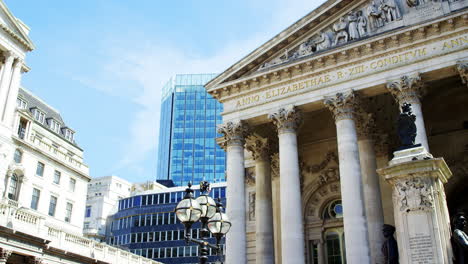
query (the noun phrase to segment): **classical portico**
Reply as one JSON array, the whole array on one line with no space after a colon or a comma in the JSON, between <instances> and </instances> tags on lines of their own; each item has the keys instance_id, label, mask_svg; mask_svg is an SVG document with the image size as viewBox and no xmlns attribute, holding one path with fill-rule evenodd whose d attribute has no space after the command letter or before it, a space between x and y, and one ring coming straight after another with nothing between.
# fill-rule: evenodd
<instances>
[{"instance_id":1,"label":"classical portico","mask_svg":"<svg viewBox=\"0 0 468 264\"><path fill-rule=\"evenodd\" d=\"M411 104L412 112L416 117L417 136L415 141L436 157L443 157L455 174L445 185L450 214L468 209L466 202L460 202L456 191L466 187L467 172L465 164L468 146L468 95L467 84L468 38L466 1L421 2L386 0L380 5L372 1L344 1L327 2L263 45L206 85L208 92L224 104L224 124L220 131L225 136L218 140L227 146L228 162L227 166L228 206L234 226L239 225L227 241L227 263L357 263L383 263L384 257L381 248L384 239L381 232L383 223L394 225L399 216L394 216L395 201L392 197L392 185L376 172L387 166L399 144L396 129L396 120L403 104ZM235 147L229 144L232 140L231 129L241 124L249 130L238 130Z\"/></svg>"}]
</instances>

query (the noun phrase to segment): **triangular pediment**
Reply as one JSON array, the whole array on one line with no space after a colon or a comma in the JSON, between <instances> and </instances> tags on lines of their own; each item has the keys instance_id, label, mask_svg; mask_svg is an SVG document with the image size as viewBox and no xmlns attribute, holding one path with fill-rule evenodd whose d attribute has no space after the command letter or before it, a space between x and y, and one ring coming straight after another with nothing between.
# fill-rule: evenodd
<instances>
[{"instance_id":1,"label":"triangular pediment","mask_svg":"<svg viewBox=\"0 0 468 264\"><path fill-rule=\"evenodd\" d=\"M34 49L34 45L30 38L28 37L28 33L29 29L26 25L13 15L3 1L0 1L0 27L11 36L25 46L28 51Z\"/></svg>"},{"instance_id":2,"label":"triangular pediment","mask_svg":"<svg viewBox=\"0 0 468 264\"><path fill-rule=\"evenodd\" d=\"M364 0L360 1L342 0L329 0L313 11L305 16L261 46L208 83L206 87L209 92L213 91L227 83L231 83L249 76L263 72L267 73L280 67L316 56L356 43L362 42L399 28L411 26L458 11L468 6L468 0L450 1L410 0Z\"/></svg>"}]
</instances>

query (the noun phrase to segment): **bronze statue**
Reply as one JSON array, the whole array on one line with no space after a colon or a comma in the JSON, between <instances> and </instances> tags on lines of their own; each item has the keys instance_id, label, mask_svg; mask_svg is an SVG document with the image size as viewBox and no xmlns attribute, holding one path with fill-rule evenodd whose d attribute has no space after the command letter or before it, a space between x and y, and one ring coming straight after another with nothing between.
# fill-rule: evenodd
<instances>
[{"instance_id":1,"label":"bronze statue","mask_svg":"<svg viewBox=\"0 0 468 264\"><path fill-rule=\"evenodd\" d=\"M416 117L412 112L411 108L411 104L404 103L402 107L402 111L398 119L398 134L400 139L401 145L400 150L415 147L419 145L415 145L415 141L417 130L415 123Z\"/></svg>"},{"instance_id":2,"label":"bronze statue","mask_svg":"<svg viewBox=\"0 0 468 264\"><path fill-rule=\"evenodd\" d=\"M452 236L452 244L454 255L454 263L459 264L463 264L468 262L468 235L464 231L466 224L467 220L463 214L458 214L454 219L454 228Z\"/></svg>"},{"instance_id":3,"label":"bronze statue","mask_svg":"<svg viewBox=\"0 0 468 264\"><path fill-rule=\"evenodd\" d=\"M385 240L382 246L382 252L385 258L385 264L399 264L399 259L397 242L394 237L395 227L391 225L385 224L384 223L382 231L385 238Z\"/></svg>"}]
</instances>

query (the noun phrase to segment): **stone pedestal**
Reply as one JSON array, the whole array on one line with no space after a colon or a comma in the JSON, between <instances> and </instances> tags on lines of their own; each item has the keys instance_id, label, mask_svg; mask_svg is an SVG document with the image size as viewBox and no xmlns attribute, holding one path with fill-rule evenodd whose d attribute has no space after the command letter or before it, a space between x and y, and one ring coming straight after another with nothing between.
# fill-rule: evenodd
<instances>
[{"instance_id":1,"label":"stone pedestal","mask_svg":"<svg viewBox=\"0 0 468 264\"><path fill-rule=\"evenodd\" d=\"M451 263L450 224L444 189L443 185L452 175L445 161L441 158L431 158L427 152L421 147L395 152L395 157L386 168L379 169L378 173L393 186L393 203L400 264L421 263Z\"/></svg>"}]
</instances>

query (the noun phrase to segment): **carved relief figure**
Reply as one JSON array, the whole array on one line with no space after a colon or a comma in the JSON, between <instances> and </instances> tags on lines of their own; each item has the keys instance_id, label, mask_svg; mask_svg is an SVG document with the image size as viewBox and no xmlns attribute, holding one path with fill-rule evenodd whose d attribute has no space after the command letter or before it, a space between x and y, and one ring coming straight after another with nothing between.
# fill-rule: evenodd
<instances>
[{"instance_id":1,"label":"carved relief figure","mask_svg":"<svg viewBox=\"0 0 468 264\"><path fill-rule=\"evenodd\" d=\"M384 26L383 17L382 11L379 6L378 7L375 0L374 1L373 0L369 6L368 6L366 11L369 24L371 30L375 30L378 28Z\"/></svg>"},{"instance_id":2,"label":"carved relief figure","mask_svg":"<svg viewBox=\"0 0 468 264\"><path fill-rule=\"evenodd\" d=\"M305 41L299 46L298 50L294 53L293 57L295 58L305 56L313 53L313 47L311 41Z\"/></svg>"},{"instance_id":3,"label":"carved relief figure","mask_svg":"<svg viewBox=\"0 0 468 264\"><path fill-rule=\"evenodd\" d=\"M433 198L430 190L426 182L421 178L418 177L398 182L395 186L397 189L400 202L400 210L403 211L419 210L425 208L432 207L433 203Z\"/></svg>"},{"instance_id":4,"label":"carved relief figure","mask_svg":"<svg viewBox=\"0 0 468 264\"><path fill-rule=\"evenodd\" d=\"M346 22L344 17L341 17L338 22L333 25L333 29L335 32L336 33L334 43L335 46L341 43L345 43L348 42L349 36L349 35L346 29L347 29L347 22Z\"/></svg>"},{"instance_id":5,"label":"carved relief figure","mask_svg":"<svg viewBox=\"0 0 468 264\"><path fill-rule=\"evenodd\" d=\"M358 30L360 37L363 37L367 35L367 29L366 31L367 24L367 20L363 15L362 11L358 11L357 16L358 14L357 24Z\"/></svg>"},{"instance_id":6,"label":"carved relief figure","mask_svg":"<svg viewBox=\"0 0 468 264\"><path fill-rule=\"evenodd\" d=\"M326 32L320 32L320 35L319 39L315 42L316 44L316 50L319 51L324 50L330 48L331 44L331 42L330 38Z\"/></svg>"},{"instance_id":7,"label":"carved relief figure","mask_svg":"<svg viewBox=\"0 0 468 264\"><path fill-rule=\"evenodd\" d=\"M356 13L357 12L351 12L349 13L347 18L349 22L348 29L349 35L349 39L352 40L358 39L360 36L358 28L358 17Z\"/></svg>"},{"instance_id":8,"label":"carved relief figure","mask_svg":"<svg viewBox=\"0 0 468 264\"><path fill-rule=\"evenodd\" d=\"M401 19L401 16L399 8L396 3L395 0L383 0L381 7L382 10L386 21L389 22Z\"/></svg>"}]
</instances>

